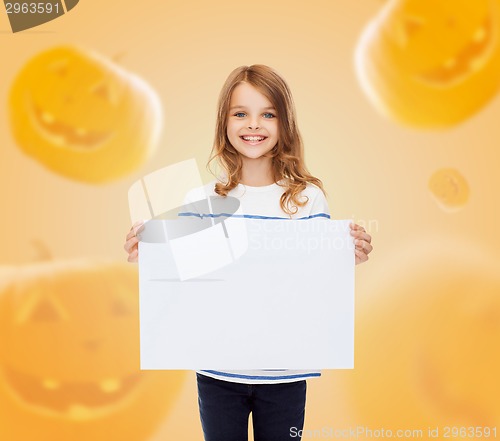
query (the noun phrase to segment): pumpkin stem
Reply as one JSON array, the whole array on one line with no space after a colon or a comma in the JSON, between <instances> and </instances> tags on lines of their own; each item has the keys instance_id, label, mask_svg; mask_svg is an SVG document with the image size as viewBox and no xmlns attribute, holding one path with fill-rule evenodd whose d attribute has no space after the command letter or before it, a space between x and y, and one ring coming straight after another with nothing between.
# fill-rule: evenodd
<instances>
[{"instance_id":1,"label":"pumpkin stem","mask_svg":"<svg viewBox=\"0 0 500 441\"><path fill-rule=\"evenodd\" d=\"M35 249L36 253L34 261L42 261L53 260L53 257L49 250L44 242L38 239L32 239L31 242Z\"/></svg>"}]
</instances>

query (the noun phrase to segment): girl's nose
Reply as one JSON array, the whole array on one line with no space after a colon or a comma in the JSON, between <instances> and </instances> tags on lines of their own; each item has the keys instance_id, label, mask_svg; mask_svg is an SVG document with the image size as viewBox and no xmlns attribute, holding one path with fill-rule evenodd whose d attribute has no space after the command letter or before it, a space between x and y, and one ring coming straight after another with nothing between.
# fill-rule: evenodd
<instances>
[{"instance_id":1,"label":"girl's nose","mask_svg":"<svg viewBox=\"0 0 500 441\"><path fill-rule=\"evenodd\" d=\"M258 127L256 122L254 125L252 122L248 127L251 131L253 129L257 130L259 129L259 125Z\"/></svg>"},{"instance_id":2,"label":"girl's nose","mask_svg":"<svg viewBox=\"0 0 500 441\"><path fill-rule=\"evenodd\" d=\"M259 117L255 115L249 115L248 119L248 123L249 123L248 129L252 130L253 129L257 130L258 129L259 129L258 123L259 125Z\"/></svg>"}]
</instances>

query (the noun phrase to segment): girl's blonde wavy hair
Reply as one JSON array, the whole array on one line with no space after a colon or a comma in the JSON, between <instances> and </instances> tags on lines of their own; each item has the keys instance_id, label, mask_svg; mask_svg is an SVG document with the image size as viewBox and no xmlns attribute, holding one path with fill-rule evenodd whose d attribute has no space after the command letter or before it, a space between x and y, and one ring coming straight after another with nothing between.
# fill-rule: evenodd
<instances>
[{"instance_id":1,"label":"girl's blonde wavy hair","mask_svg":"<svg viewBox=\"0 0 500 441\"><path fill-rule=\"evenodd\" d=\"M214 159L225 173L225 183L217 182L215 186L215 192L221 196L227 196L228 192L237 186L241 179L242 171L242 161L240 155L230 143L227 134L227 126L230 102L233 91L240 83L245 82L253 86L269 100L276 109L279 132L279 140L275 147L266 155L272 158L272 169L275 182L283 180L282 186L285 190L280 199L280 205L283 211L290 216L298 212L298 208L303 206L308 202L299 200L300 194L306 187L307 183L315 184L326 194L321 180L311 175L305 165L303 150L303 142L297 125L295 107L290 90L286 82L276 71L265 65L256 64L249 66L241 66L232 71L224 84L219 97L214 144L207 165L207 169L214 174L209 165Z\"/></svg>"}]
</instances>

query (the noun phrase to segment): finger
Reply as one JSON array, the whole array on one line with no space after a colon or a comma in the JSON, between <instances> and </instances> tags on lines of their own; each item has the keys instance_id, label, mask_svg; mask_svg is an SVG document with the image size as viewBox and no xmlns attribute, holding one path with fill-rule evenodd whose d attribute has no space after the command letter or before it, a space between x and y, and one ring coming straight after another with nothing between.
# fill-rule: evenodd
<instances>
[{"instance_id":1,"label":"finger","mask_svg":"<svg viewBox=\"0 0 500 441\"><path fill-rule=\"evenodd\" d=\"M364 249L364 241L359 239L355 239L354 242L356 248L362 250Z\"/></svg>"},{"instance_id":2,"label":"finger","mask_svg":"<svg viewBox=\"0 0 500 441\"><path fill-rule=\"evenodd\" d=\"M373 248L370 244L365 241L355 241L356 249L360 250L368 254L373 250Z\"/></svg>"},{"instance_id":3,"label":"finger","mask_svg":"<svg viewBox=\"0 0 500 441\"><path fill-rule=\"evenodd\" d=\"M133 228L135 232L136 235L143 231L145 227L143 222L137 226Z\"/></svg>"},{"instance_id":4,"label":"finger","mask_svg":"<svg viewBox=\"0 0 500 441\"><path fill-rule=\"evenodd\" d=\"M371 244L372 239L371 235L365 232L363 233L362 234L362 239L363 239L367 242Z\"/></svg>"},{"instance_id":5,"label":"finger","mask_svg":"<svg viewBox=\"0 0 500 441\"><path fill-rule=\"evenodd\" d=\"M132 226L129 232L126 237L126 240L128 240L135 236L136 236L144 230L144 224L140 224L142 225L136 226L137 227Z\"/></svg>"},{"instance_id":6,"label":"finger","mask_svg":"<svg viewBox=\"0 0 500 441\"><path fill-rule=\"evenodd\" d=\"M363 252L363 251L356 249L355 250L355 255L359 258L361 262L364 262L368 260L368 255Z\"/></svg>"},{"instance_id":7,"label":"finger","mask_svg":"<svg viewBox=\"0 0 500 441\"><path fill-rule=\"evenodd\" d=\"M351 234L353 237L365 240L368 242L371 242L371 235L365 232L364 232L357 230L353 230L352 229Z\"/></svg>"},{"instance_id":8,"label":"finger","mask_svg":"<svg viewBox=\"0 0 500 441\"><path fill-rule=\"evenodd\" d=\"M368 256L367 255L363 253L358 250L356 250L355 261L356 259L356 264L362 263L368 260Z\"/></svg>"},{"instance_id":9,"label":"finger","mask_svg":"<svg viewBox=\"0 0 500 441\"><path fill-rule=\"evenodd\" d=\"M369 247L371 247L371 244L368 242L362 239L356 239L358 238L354 239L354 243L357 247L362 249L366 249Z\"/></svg>"},{"instance_id":10,"label":"finger","mask_svg":"<svg viewBox=\"0 0 500 441\"><path fill-rule=\"evenodd\" d=\"M138 220L140 221L137 221L132 225L131 229L137 228L144 224L144 220Z\"/></svg>"},{"instance_id":11,"label":"finger","mask_svg":"<svg viewBox=\"0 0 500 441\"><path fill-rule=\"evenodd\" d=\"M364 240L368 242L369 243L371 243L371 237L368 233L357 230L351 230L350 234L354 237L358 239Z\"/></svg>"},{"instance_id":12,"label":"finger","mask_svg":"<svg viewBox=\"0 0 500 441\"><path fill-rule=\"evenodd\" d=\"M366 230L361 226L357 224L353 223L350 224L350 225L353 230L365 232Z\"/></svg>"},{"instance_id":13,"label":"finger","mask_svg":"<svg viewBox=\"0 0 500 441\"><path fill-rule=\"evenodd\" d=\"M136 248L139 241L139 239L135 236L133 236L131 239L127 240L125 244L124 243L124 248L129 254L133 249L135 246Z\"/></svg>"},{"instance_id":14,"label":"finger","mask_svg":"<svg viewBox=\"0 0 500 441\"><path fill-rule=\"evenodd\" d=\"M143 230L144 228L144 221L142 220L134 223L131 227L129 231L132 232L139 232Z\"/></svg>"},{"instance_id":15,"label":"finger","mask_svg":"<svg viewBox=\"0 0 500 441\"><path fill-rule=\"evenodd\" d=\"M130 248L135 245L139 242L139 237L135 236L133 236L125 242L125 245L129 248Z\"/></svg>"},{"instance_id":16,"label":"finger","mask_svg":"<svg viewBox=\"0 0 500 441\"><path fill-rule=\"evenodd\" d=\"M368 233L360 231L357 236L357 238L366 241L367 243L371 243L371 237Z\"/></svg>"},{"instance_id":17,"label":"finger","mask_svg":"<svg viewBox=\"0 0 500 441\"><path fill-rule=\"evenodd\" d=\"M137 263L138 261L138 251L135 251L128 255L127 261L133 263Z\"/></svg>"}]
</instances>

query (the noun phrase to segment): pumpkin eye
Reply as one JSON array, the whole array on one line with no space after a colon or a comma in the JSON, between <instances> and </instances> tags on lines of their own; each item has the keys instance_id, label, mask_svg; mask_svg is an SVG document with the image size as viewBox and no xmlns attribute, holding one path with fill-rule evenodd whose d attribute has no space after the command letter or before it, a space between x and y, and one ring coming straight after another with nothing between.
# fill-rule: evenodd
<instances>
[{"instance_id":1,"label":"pumpkin eye","mask_svg":"<svg viewBox=\"0 0 500 441\"><path fill-rule=\"evenodd\" d=\"M60 60L49 65L48 68L51 72L58 76L63 78L67 76L68 72L68 67L69 61L65 59L64 60Z\"/></svg>"},{"instance_id":2,"label":"pumpkin eye","mask_svg":"<svg viewBox=\"0 0 500 441\"><path fill-rule=\"evenodd\" d=\"M45 294L40 291L40 289L36 289L33 293L20 309L16 317L16 323L23 324L30 322L56 322L65 321L70 318L64 308L53 298L49 294Z\"/></svg>"},{"instance_id":3,"label":"pumpkin eye","mask_svg":"<svg viewBox=\"0 0 500 441\"><path fill-rule=\"evenodd\" d=\"M29 317L29 321L50 322L54 322L61 321L63 317L61 316L60 312L50 300L51 299L43 299L35 305Z\"/></svg>"},{"instance_id":4,"label":"pumpkin eye","mask_svg":"<svg viewBox=\"0 0 500 441\"><path fill-rule=\"evenodd\" d=\"M410 16L403 14L400 20L395 21L393 26L393 35L397 44L404 49L408 44L410 39L412 38L421 31L425 24L425 19L414 15Z\"/></svg>"},{"instance_id":5,"label":"pumpkin eye","mask_svg":"<svg viewBox=\"0 0 500 441\"><path fill-rule=\"evenodd\" d=\"M128 316L132 313L131 312L128 306L120 299L117 299L112 303L111 308L111 314L114 316Z\"/></svg>"},{"instance_id":6,"label":"pumpkin eye","mask_svg":"<svg viewBox=\"0 0 500 441\"><path fill-rule=\"evenodd\" d=\"M103 80L90 87L90 92L102 99L113 104L117 104L118 98L117 100L118 94L117 92L108 81Z\"/></svg>"},{"instance_id":7,"label":"pumpkin eye","mask_svg":"<svg viewBox=\"0 0 500 441\"><path fill-rule=\"evenodd\" d=\"M404 30L407 36L407 37L411 38L421 30L425 23L425 21L423 18L415 16L406 16L404 22Z\"/></svg>"}]
</instances>

